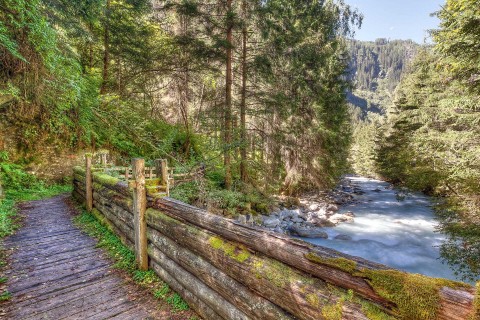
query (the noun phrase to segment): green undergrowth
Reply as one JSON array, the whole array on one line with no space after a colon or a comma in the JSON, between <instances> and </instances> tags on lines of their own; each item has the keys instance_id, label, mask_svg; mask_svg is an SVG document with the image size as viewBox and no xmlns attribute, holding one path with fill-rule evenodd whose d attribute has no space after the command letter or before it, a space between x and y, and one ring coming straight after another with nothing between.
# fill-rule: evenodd
<instances>
[{"instance_id":1,"label":"green undergrowth","mask_svg":"<svg viewBox=\"0 0 480 320\"><path fill-rule=\"evenodd\" d=\"M126 272L134 282L144 288L148 289L154 297L164 302L170 307L170 311L174 313L186 312L190 309L188 305L177 293L173 292L165 282L163 282L153 270L143 271L138 270L136 265L134 252L124 245L118 236L113 233L108 226L100 222L94 215L82 210L81 214L74 218L75 224L79 226L89 235L99 240L97 246L105 250L110 258L114 259L114 268L121 270Z\"/></svg>"},{"instance_id":2,"label":"green undergrowth","mask_svg":"<svg viewBox=\"0 0 480 320\"><path fill-rule=\"evenodd\" d=\"M69 185L56 184L50 185L25 172L20 169L15 169L15 179L21 179L22 176L27 178L23 181L12 181L12 171L8 172L5 172L5 166L0 165L0 178L2 181L5 188L5 199L0 199L0 238L10 235L19 227L19 222L17 216L16 204L27 201L38 200L55 196L64 193L71 192L71 186Z\"/></svg>"},{"instance_id":3,"label":"green undergrowth","mask_svg":"<svg viewBox=\"0 0 480 320\"><path fill-rule=\"evenodd\" d=\"M222 187L216 176L208 176L202 181L193 181L179 184L172 188L170 192L170 197L174 198L183 202L198 206L205 206L215 209L215 213L220 213L225 216L230 217L235 217L239 214L262 214L267 213L273 202L271 198L263 194L251 187L238 188L238 190L227 190Z\"/></svg>"}]
</instances>

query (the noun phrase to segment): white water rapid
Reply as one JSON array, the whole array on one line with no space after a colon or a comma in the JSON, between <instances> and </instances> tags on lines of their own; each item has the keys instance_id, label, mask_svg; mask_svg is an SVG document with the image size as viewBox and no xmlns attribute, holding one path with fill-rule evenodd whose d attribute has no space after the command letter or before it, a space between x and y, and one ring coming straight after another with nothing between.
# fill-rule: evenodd
<instances>
[{"instance_id":1,"label":"white water rapid","mask_svg":"<svg viewBox=\"0 0 480 320\"><path fill-rule=\"evenodd\" d=\"M394 188L388 183L362 177L347 177L351 180L352 186L357 186L365 193L361 195L354 195L357 201L353 204L341 206L340 212L352 211L355 215L354 223L343 223L333 228L325 228L330 238L326 239L302 239L312 243L334 249L352 255L357 256L393 267L400 270L432 276L458 280L449 266L441 262L438 247L445 238L441 233L435 232L437 223L434 216L429 197L419 193L409 193L403 198L404 194ZM352 240L341 240L333 239L338 235L349 235Z\"/></svg>"}]
</instances>

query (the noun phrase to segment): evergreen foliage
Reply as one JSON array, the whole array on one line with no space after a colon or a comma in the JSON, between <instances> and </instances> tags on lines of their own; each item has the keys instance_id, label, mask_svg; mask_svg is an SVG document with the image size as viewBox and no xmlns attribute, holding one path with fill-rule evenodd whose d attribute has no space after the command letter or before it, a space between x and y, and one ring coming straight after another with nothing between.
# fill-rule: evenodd
<instances>
[{"instance_id":1,"label":"evergreen foliage","mask_svg":"<svg viewBox=\"0 0 480 320\"><path fill-rule=\"evenodd\" d=\"M14 162L22 159L26 162L48 145L70 150L109 148L127 157L142 156L149 158L167 157L175 164L193 166L202 162L213 172L223 171L223 187L231 187L236 192L248 189L247 184L268 193L282 190L290 194L306 188L328 186L346 169L347 148L349 141L348 116L344 93L349 84L343 77L347 65L345 37L353 34L352 27L361 23L361 16L342 1L232 1L227 5L214 1L180 1L152 2L145 0L96 0L92 1L36 0L21 1L1 0L0 23L0 112L9 135L17 138L19 150L12 152Z\"/></svg>"},{"instance_id":2,"label":"evergreen foliage","mask_svg":"<svg viewBox=\"0 0 480 320\"><path fill-rule=\"evenodd\" d=\"M448 263L456 265L458 273L465 278L476 279L480 274L480 197L480 153L479 126L480 120L478 91L470 73L461 66L467 59L463 52L470 50L461 45L450 47L449 32L464 33L461 38L470 39L480 36L478 28L463 28L451 30L450 16L462 16L458 21L459 25L470 19L476 19L476 8L467 6L467 1L448 1L444 9L438 14L442 21L440 30L434 32L434 37L437 42L433 49L427 48L422 49L411 66L408 75L403 78L395 94L395 107L383 129L384 133L379 140L376 160L378 173L389 180L404 184L408 187L447 198L437 209L442 220L442 230L451 237L441 248L442 256Z\"/></svg>"}]
</instances>

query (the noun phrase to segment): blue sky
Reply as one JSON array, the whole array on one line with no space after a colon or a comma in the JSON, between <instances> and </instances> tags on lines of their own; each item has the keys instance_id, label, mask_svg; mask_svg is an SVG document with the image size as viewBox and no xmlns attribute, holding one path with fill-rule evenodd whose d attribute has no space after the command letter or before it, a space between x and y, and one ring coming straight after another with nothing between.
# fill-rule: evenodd
<instances>
[{"instance_id":1,"label":"blue sky","mask_svg":"<svg viewBox=\"0 0 480 320\"><path fill-rule=\"evenodd\" d=\"M424 43L424 39L427 35L426 30L438 27L439 20L435 17L430 17L430 13L438 11L445 2L445 0L345 0L345 2L358 9L363 13L364 17L362 28L356 31L355 39L366 41L372 41L378 38L403 39L411 39L418 43Z\"/></svg>"}]
</instances>

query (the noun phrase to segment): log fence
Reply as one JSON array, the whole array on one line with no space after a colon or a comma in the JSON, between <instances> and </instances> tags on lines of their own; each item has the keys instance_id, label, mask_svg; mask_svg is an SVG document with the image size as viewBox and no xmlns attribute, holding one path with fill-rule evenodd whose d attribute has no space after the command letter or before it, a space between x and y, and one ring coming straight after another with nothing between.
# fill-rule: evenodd
<instances>
[{"instance_id":1,"label":"log fence","mask_svg":"<svg viewBox=\"0 0 480 320\"><path fill-rule=\"evenodd\" d=\"M204 319L260 319L264 320L291 319L402 319L421 320L440 319L444 320L479 319L479 310L475 306L479 297L474 288L466 284L405 273L360 258L354 257L255 227L243 225L229 219L212 214L168 197L168 191L171 173L165 160L156 160L154 166L145 167L143 159L132 159L132 170L115 166L111 172L122 172L116 178L93 168L87 157L85 168L77 167L74 171L74 197L87 204L87 208L120 237L125 244L134 250L139 268L143 270L150 267L174 290L180 294Z\"/></svg>"}]
</instances>

